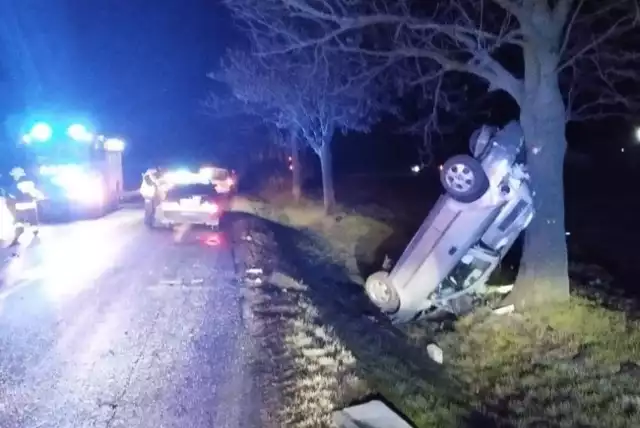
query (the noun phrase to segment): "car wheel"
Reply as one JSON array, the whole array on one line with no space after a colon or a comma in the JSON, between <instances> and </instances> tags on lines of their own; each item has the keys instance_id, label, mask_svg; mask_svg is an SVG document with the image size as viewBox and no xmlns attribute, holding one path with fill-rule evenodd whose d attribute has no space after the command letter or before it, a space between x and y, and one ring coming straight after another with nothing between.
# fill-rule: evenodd
<instances>
[{"instance_id":1,"label":"car wheel","mask_svg":"<svg viewBox=\"0 0 640 428\"><path fill-rule=\"evenodd\" d=\"M485 194L489 187L489 180L480 162L468 155L457 155L449 159L444 163L440 173L440 180L447 193L454 199L460 202L467 203L473 202L477 200Z\"/></svg>"},{"instance_id":2,"label":"car wheel","mask_svg":"<svg viewBox=\"0 0 640 428\"><path fill-rule=\"evenodd\" d=\"M391 282L387 272L380 271L373 274L367 278L365 285L366 292L370 300L383 312L387 314L392 314L398 311L400 307L400 298L394 286Z\"/></svg>"}]
</instances>

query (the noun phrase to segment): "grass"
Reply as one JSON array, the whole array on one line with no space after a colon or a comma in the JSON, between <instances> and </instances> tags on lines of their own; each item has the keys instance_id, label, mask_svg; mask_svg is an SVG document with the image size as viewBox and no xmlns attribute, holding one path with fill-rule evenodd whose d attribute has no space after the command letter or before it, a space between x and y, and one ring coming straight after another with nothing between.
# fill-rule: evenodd
<instances>
[{"instance_id":1,"label":"grass","mask_svg":"<svg viewBox=\"0 0 640 428\"><path fill-rule=\"evenodd\" d=\"M331 244L331 251L314 245L303 250L325 260L330 259L341 265L345 266L352 281L362 282L361 270L372 270L383 262L387 252L393 253L410 238L409 232L390 211L375 205L367 205L356 210L339 206L334 216L326 216L322 207L316 200L304 199L294 205L288 197L272 198L268 201L255 198L238 197L234 201L234 210L252 213L290 227L312 231Z\"/></svg>"},{"instance_id":2,"label":"grass","mask_svg":"<svg viewBox=\"0 0 640 428\"><path fill-rule=\"evenodd\" d=\"M567 304L539 309L534 312L503 317L477 314L458 321L455 332L443 335L438 342L450 359L449 364L476 395L478 406L488 406L495 417L518 426L546 426L569 427L583 426L602 427L625 427L640 426L640 368L636 364L640 362L640 325L622 312L603 308L581 297L575 297Z\"/></svg>"},{"instance_id":3,"label":"grass","mask_svg":"<svg viewBox=\"0 0 640 428\"><path fill-rule=\"evenodd\" d=\"M289 260L274 262L274 272L266 283L251 287L249 294L256 328L254 332L268 351L265 370L271 377L268 382L277 389L277 426L330 426L330 411L374 393L380 393L420 427L472 426L474 421L463 416L476 412L488 417L496 426L541 427L640 427L640 323L627 312L604 307L599 303L576 293L567 304L547 307L528 313L500 316L482 310L457 322L453 330L439 331L429 324L413 324L398 328L391 326L371 311L361 289L352 283L361 283L363 271L375 270L383 254L392 253L411 236L399 230L389 212L372 206L339 210L337 216L325 217L319 204L309 199L294 206L284 198L269 201L238 199L235 208L271 220L264 223L265 242L273 238L278 245L265 250ZM426 358L426 345L435 340L444 351L445 363L440 369ZM490 426L485 419L476 426Z\"/></svg>"}]
</instances>

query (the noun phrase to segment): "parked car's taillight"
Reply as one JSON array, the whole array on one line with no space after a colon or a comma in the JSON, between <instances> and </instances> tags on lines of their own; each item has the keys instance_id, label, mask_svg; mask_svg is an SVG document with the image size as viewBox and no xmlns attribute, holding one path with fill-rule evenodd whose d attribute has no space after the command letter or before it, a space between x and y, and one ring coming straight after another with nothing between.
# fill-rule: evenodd
<instances>
[{"instance_id":1,"label":"parked car's taillight","mask_svg":"<svg viewBox=\"0 0 640 428\"><path fill-rule=\"evenodd\" d=\"M213 215L218 213L219 209L219 205L212 201L204 201L202 205L202 208L207 212Z\"/></svg>"}]
</instances>

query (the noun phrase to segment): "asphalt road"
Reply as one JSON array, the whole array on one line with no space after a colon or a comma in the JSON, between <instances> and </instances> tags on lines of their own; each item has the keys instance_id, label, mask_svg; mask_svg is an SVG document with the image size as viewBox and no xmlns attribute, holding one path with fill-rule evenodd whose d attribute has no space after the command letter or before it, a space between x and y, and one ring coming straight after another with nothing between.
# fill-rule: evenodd
<instances>
[{"instance_id":1,"label":"asphalt road","mask_svg":"<svg viewBox=\"0 0 640 428\"><path fill-rule=\"evenodd\" d=\"M254 405L252 380L246 368L251 347L242 332L238 287L235 283L231 252L224 233L191 230L181 235L167 231L148 231L142 224L142 213L128 208L102 219L44 227L39 237L22 249L20 256L4 262L0 292L0 428L163 427L258 427Z\"/></svg>"}]
</instances>

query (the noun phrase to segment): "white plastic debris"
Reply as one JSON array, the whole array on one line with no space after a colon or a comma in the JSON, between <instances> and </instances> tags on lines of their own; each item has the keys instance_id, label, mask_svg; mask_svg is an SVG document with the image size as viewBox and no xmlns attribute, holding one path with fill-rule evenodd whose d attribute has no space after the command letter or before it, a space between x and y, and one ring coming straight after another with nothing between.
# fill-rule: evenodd
<instances>
[{"instance_id":1,"label":"white plastic debris","mask_svg":"<svg viewBox=\"0 0 640 428\"><path fill-rule=\"evenodd\" d=\"M261 275L263 274L263 270L260 268L250 268L246 270L246 274L249 275Z\"/></svg>"},{"instance_id":2,"label":"white plastic debris","mask_svg":"<svg viewBox=\"0 0 640 428\"><path fill-rule=\"evenodd\" d=\"M431 344L427 345L427 353L431 359L435 362L439 364L443 364L443 351L440 347L435 344Z\"/></svg>"},{"instance_id":3,"label":"white plastic debris","mask_svg":"<svg viewBox=\"0 0 640 428\"><path fill-rule=\"evenodd\" d=\"M334 412L333 417L334 425L340 428L357 428L366 426L368 428L411 428L411 426L402 418L381 401L377 400L373 400L367 403L355 406L348 407L342 410Z\"/></svg>"},{"instance_id":4,"label":"white plastic debris","mask_svg":"<svg viewBox=\"0 0 640 428\"><path fill-rule=\"evenodd\" d=\"M514 288L514 284L508 284L510 285L494 286L487 286L486 288L486 292L489 293L498 294L502 294L502 295L510 293L513 289Z\"/></svg>"},{"instance_id":5,"label":"white plastic debris","mask_svg":"<svg viewBox=\"0 0 640 428\"><path fill-rule=\"evenodd\" d=\"M495 315L503 315L513 313L515 310L515 306L512 304L510 305L498 308L493 311Z\"/></svg>"},{"instance_id":6,"label":"white plastic debris","mask_svg":"<svg viewBox=\"0 0 640 428\"><path fill-rule=\"evenodd\" d=\"M393 264L392 260L391 259L388 255L385 255L382 265L382 270L386 271L390 270Z\"/></svg>"}]
</instances>

